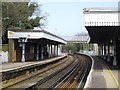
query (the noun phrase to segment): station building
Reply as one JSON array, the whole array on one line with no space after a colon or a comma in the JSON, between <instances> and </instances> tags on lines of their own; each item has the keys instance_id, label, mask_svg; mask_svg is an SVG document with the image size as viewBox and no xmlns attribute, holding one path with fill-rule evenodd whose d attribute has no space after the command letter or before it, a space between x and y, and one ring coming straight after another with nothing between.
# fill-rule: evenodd
<instances>
[{"instance_id":1,"label":"station building","mask_svg":"<svg viewBox=\"0 0 120 90\"><path fill-rule=\"evenodd\" d=\"M9 29L8 31L9 47L9 62L20 62L33 61L40 60L53 57L56 56L58 56L60 51L60 45L62 44L66 44L66 41L64 39L49 32L44 30L38 30L26 29L22 30L16 29Z\"/></svg>"},{"instance_id":2,"label":"station building","mask_svg":"<svg viewBox=\"0 0 120 90\"><path fill-rule=\"evenodd\" d=\"M99 47L99 55L103 57L108 63L112 63L114 65L120 65L120 19L119 21L120 16L120 12L118 8L84 8L84 12L83 12L85 16L85 27L87 30L89 34L90 38L90 43L97 43Z\"/></svg>"}]
</instances>

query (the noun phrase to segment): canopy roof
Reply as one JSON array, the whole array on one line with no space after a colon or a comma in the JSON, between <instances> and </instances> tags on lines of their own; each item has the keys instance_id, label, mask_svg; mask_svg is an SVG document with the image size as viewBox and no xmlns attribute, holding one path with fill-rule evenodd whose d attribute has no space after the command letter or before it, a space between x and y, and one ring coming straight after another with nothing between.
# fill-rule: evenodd
<instances>
[{"instance_id":1,"label":"canopy roof","mask_svg":"<svg viewBox=\"0 0 120 90\"><path fill-rule=\"evenodd\" d=\"M26 29L21 30L19 29L9 29L8 32L8 38L11 39L27 38L28 39L45 39L57 42L59 44L66 44L66 40L65 40L62 38L56 35L44 30L40 30Z\"/></svg>"}]
</instances>

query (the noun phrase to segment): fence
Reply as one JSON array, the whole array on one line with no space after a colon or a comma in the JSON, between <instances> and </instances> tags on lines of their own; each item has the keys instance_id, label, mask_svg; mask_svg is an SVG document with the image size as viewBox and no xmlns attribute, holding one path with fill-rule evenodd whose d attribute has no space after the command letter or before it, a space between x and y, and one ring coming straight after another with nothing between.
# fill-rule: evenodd
<instances>
[{"instance_id":1,"label":"fence","mask_svg":"<svg viewBox=\"0 0 120 90\"><path fill-rule=\"evenodd\" d=\"M8 62L8 51L0 51L0 64Z\"/></svg>"}]
</instances>

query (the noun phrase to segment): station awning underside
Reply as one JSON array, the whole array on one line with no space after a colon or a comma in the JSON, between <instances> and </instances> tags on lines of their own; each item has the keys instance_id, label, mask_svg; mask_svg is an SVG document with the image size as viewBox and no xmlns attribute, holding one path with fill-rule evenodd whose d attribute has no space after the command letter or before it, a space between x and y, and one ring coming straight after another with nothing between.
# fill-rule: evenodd
<instances>
[{"instance_id":1,"label":"station awning underside","mask_svg":"<svg viewBox=\"0 0 120 90\"><path fill-rule=\"evenodd\" d=\"M35 30L29 29L21 30L17 29L11 30L12 29L8 30L8 38L11 39L28 38L27 39L28 41L33 43L37 43L44 44L46 43L49 44L47 43L52 44L66 44L66 40L65 40L62 38L56 35L44 30Z\"/></svg>"},{"instance_id":2,"label":"station awning underside","mask_svg":"<svg viewBox=\"0 0 120 90\"><path fill-rule=\"evenodd\" d=\"M86 26L86 28L89 34L90 38L90 43L103 43L110 40L115 37L118 36L119 32L119 30L120 26Z\"/></svg>"}]
</instances>

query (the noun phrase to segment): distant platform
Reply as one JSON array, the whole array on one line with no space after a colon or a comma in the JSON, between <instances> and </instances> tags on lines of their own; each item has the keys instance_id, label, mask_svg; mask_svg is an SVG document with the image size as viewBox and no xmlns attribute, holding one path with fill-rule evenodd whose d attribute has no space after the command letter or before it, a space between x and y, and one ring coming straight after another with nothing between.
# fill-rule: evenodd
<instances>
[{"instance_id":1,"label":"distant platform","mask_svg":"<svg viewBox=\"0 0 120 90\"><path fill-rule=\"evenodd\" d=\"M67 56L67 54L64 54L60 55L60 56L48 59L40 60L36 61L24 62L25 63L20 62L8 63L7 63L0 65L0 67L2 67L2 69L0 71L0 72L4 72L11 71L23 68L27 68L27 67L40 65L52 62L59 59L63 58Z\"/></svg>"}]
</instances>

